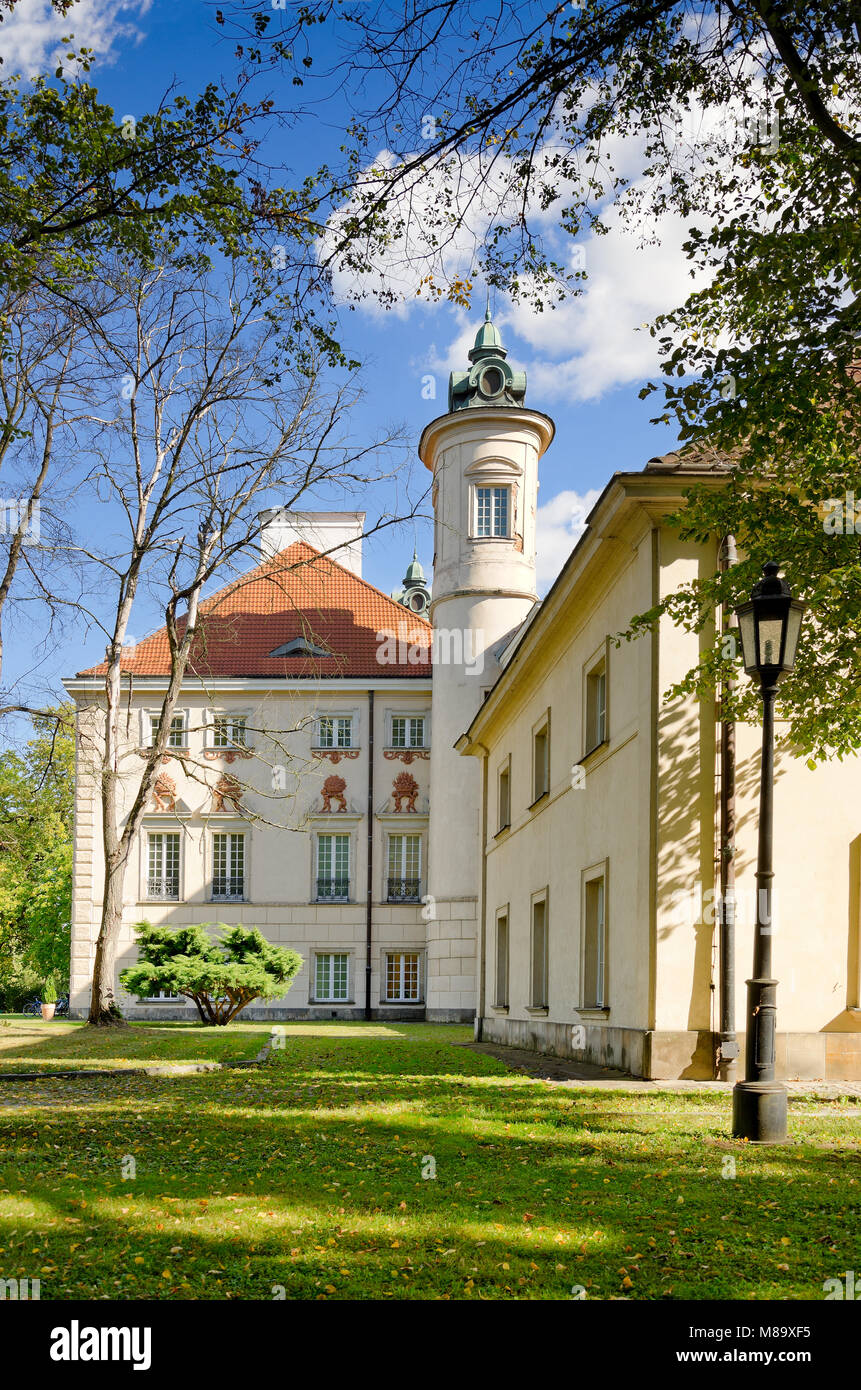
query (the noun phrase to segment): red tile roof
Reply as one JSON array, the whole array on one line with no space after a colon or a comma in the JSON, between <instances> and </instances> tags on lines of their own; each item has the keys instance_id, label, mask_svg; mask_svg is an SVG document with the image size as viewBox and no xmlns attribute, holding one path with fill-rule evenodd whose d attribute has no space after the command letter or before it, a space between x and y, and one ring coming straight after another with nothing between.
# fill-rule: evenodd
<instances>
[{"instance_id":1,"label":"red tile roof","mask_svg":"<svg viewBox=\"0 0 861 1390\"><path fill-rule=\"evenodd\" d=\"M299 540L201 603L199 626L187 672L202 677L413 678L430 676L431 625L328 557ZM162 628L127 650L122 659L123 670L143 676L169 675L170 663L166 629ZM325 657L271 656L272 651L300 636L331 654ZM377 633L391 633L398 641L395 661L381 660ZM78 674L102 674L104 663ZM421 661L408 661L411 644L413 657L422 656Z\"/></svg>"}]
</instances>

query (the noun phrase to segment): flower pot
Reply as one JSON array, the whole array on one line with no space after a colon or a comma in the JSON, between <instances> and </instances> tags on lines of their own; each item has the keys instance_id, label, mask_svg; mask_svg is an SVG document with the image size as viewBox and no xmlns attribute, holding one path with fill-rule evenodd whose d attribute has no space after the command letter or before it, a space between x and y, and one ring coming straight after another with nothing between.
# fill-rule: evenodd
<instances>
[{"instance_id":1,"label":"flower pot","mask_svg":"<svg viewBox=\"0 0 861 1390\"><path fill-rule=\"evenodd\" d=\"M46 1021L53 1019L56 1008L56 1003L41 1003L41 1017Z\"/></svg>"}]
</instances>

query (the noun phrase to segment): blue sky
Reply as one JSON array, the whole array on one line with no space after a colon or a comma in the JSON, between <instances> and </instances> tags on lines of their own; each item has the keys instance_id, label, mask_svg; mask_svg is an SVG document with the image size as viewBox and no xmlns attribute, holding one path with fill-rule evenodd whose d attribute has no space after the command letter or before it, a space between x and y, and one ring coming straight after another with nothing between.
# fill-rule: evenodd
<instances>
[{"instance_id":1,"label":"blue sky","mask_svg":"<svg viewBox=\"0 0 861 1390\"><path fill-rule=\"evenodd\" d=\"M578 536L577 519L614 471L641 468L649 457L674 447L672 431L648 424L660 398L638 401L638 390L658 366L654 346L641 325L683 300L691 286L681 248L682 228L669 218L655 245L641 249L632 235L617 226L605 237L582 247L589 286L584 298L538 316L497 296L492 308L513 365L528 372L527 403L554 417L557 436L542 464L539 504L539 588L545 592ZM200 0L82 0L61 24L51 17L47 0L20 0L19 9L0 26L0 46L6 71L50 71L59 36L73 31L77 41L95 47L98 57L91 79L119 116L150 110L174 81L188 95L234 71L232 48L214 22L215 6ZM403 423L416 443L426 421L445 411L448 370L467 366L466 351L484 312L483 295L470 311L427 304L408 292L397 311L385 313L369 302L341 313L341 340L347 351L364 362L366 400L350 424L358 439L388 425ZM272 134L272 159L288 165L299 179L336 151L340 135L332 106L324 121L312 113L291 131ZM365 577L388 592L398 585L413 548L413 525L365 544ZM74 632L44 656L40 678L52 682L102 657L104 638ZM29 665L27 634L14 628L9 634L10 674ZM420 560L429 568L432 551L430 523L415 527ZM134 633L139 637L159 620L156 611L143 609L135 616ZM273 96L295 104L296 94L267 78ZM422 388L428 374L435 380L436 401L423 399ZM363 505L363 499L344 499L343 506Z\"/></svg>"}]
</instances>

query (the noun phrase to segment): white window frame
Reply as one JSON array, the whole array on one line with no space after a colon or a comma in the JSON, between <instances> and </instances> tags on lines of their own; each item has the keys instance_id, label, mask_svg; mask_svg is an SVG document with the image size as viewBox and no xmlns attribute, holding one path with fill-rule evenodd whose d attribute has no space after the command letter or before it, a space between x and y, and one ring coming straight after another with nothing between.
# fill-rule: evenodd
<instances>
[{"instance_id":1,"label":"white window frame","mask_svg":"<svg viewBox=\"0 0 861 1390\"><path fill-rule=\"evenodd\" d=\"M496 910L493 965L494 969L494 1008L508 1010L510 1003L510 949L511 945L510 926L510 903ZM504 960L501 960L501 924L504 924L505 935L504 948Z\"/></svg>"},{"instance_id":2,"label":"white window frame","mask_svg":"<svg viewBox=\"0 0 861 1390\"><path fill-rule=\"evenodd\" d=\"M189 709L174 709L171 719L171 728L165 748L166 753L171 748L178 750L187 750L189 746ZM154 730L161 717L160 709L145 709L143 713L142 746L149 749L153 746L155 735ZM182 741L178 743L171 742L175 732L173 726L177 720L181 721L181 733Z\"/></svg>"},{"instance_id":3,"label":"white window frame","mask_svg":"<svg viewBox=\"0 0 861 1390\"><path fill-rule=\"evenodd\" d=\"M209 901L216 903L240 903L249 901L248 886L248 836L246 831L219 827L219 829L211 832L209 848L209 863L210 867L209 884ZM228 868L227 879L233 878L230 868L233 856L233 839L240 839L242 846L242 893L238 895L215 895L215 853L217 841L225 836L228 840L227 850Z\"/></svg>"},{"instance_id":4,"label":"white window frame","mask_svg":"<svg viewBox=\"0 0 861 1390\"><path fill-rule=\"evenodd\" d=\"M382 979L381 1002L395 1004L421 1004L424 1000L424 954L420 949L399 948L384 949ZM403 986L406 973L406 957L415 957L417 962L416 991L415 996L406 996L403 992ZM399 984L401 992L397 995L389 994L389 962L398 957L402 958L399 973Z\"/></svg>"},{"instance_id":5,"label":"white window frame","mask_svg":"<svg viewBox=\"0 0 861 1390\"><path fill-rule=\"evenodd\" d=\"M583 725L582 736L584 757L600 748L609 742L609 700L610 644L607 638L600 648L583 667ZM596 693L600 688L603 692L603 709Z\"/></svg>"},{"instance_id":6,"label":"white window frame","mask_svg":"<svg viewBox=\"0 0 861 1390\"><path fill-rule=\"evenodd\" d=\"M314 717L312 747L324 751L333 751L355 749L359 747L358 731L359 727L358 713L354 710L336 710L317 713ZM339 720L344 721L349 721L349 742L338 742L339 733L338 728L333 726L332 737L332 742L323 743L323 721L333 721L335 726Z\"/></svg>"},{"instance_id":7,"label":"white window frame","mask_svg":"<svg viewBox=\"0 0 861 1390\"><path fill-rule=\"evenodd\" d=\"M388 713L387 744L388 749L396 749L400 751L426 749L430 747L429 736L429 715L424 711L411 711L393 710ZM395 721L405 720L406 724L404 732L405 742L401 743L395 743ZM412 739L412 731L411 723L422 720L422 742L417 742Z\"/></svg>"},{"instance_id":8,"label":"white window frame","mask_svg":"<svg viewBox=\"0 0 861 1390\"><path fill-rule=\"evenodd\" d=\"M318 1004L347 1004L353 1002L352 993L353 969L352 952L348 950L333 949L314 951L311 1002ZM334 969L333 960L335 956L344 958L346 962L344 992L342 996L333 993L331 987L334 980ZM318 991L318 962L324 959L329 961L328 975L330 987L329 992L323 994Z\"/></svg>"},{"instance_id":9,"label":"white window frame","mask_svg":"<svg viewBox=\"0 0 861 1390\"><path fill-rule=\"evenodd\" d=\"M184 858L183 847L183 838L181 832L146 826L142 838L142 872L141 901L156 902L180 902L184 901L183 882ZM156 876L150 874L150 841L155 835L163 838L169 835L175 837L178 842L177 865L177 895L149 894L149 884ZM166 881L164 870L166 846L163 842L161 858L161 883Z\"/></svg>"},{"instance_id":10,"label":"white window frame","mask_svg":"<svg viewBox=\"0 0 861 1390\"><path fill-rule=\"evenodd\" d=\"M229 711L219 710L209 712L207 724L207 747L216 751L225 752L235 749L245 750L250 747L248 740L248 724L250 717L249 712L244 710ZM235 721L243 721L243 736L241 741L233 739ZM227 736L224 742L217 742L217 736L225 724L227 727Z\"/></svg>"},{"instance_id":11,"label":"white window frame","mask_svg":"<svg viewBox=\"0 0 861 1390\"><path fill-rule=\"evenodd\" d=\"M472 538L482 540L508 540L512 538L513 509L514 501L512 484L508 482L499 482L488 480L482 480L472 483ZM503 494L505 499L505 529L499 529L499 506ZM486 523L482 516L489 506L489 515ZM490 494L486 505L481 494ZM481 529L485 524L489 525L489 529Z\"/></svg>"},{"instance_id":12,"label":"white window frame","mask_svg":"<svg viewBox=\"0 0 861 1390\"><path fill-rule=\"evenodd\" d=\"M509 754L497 770L497 835L509 828L511 824L511 755ZM505 805L503 805L503 781L505 781L506 788Z\"/></svg>"},{"instance_id":13,"label":"white window frame","mask_svg":"<svg viewBox=\"0 0 861 1390\"><path fill-rule=\"evenodd\" d=\"M313 901L319 903L344 903L350 901L353 876L353 835L348 831L318 831L315 837L313 867L314 874L313 883ZM320 873L321 857L321 845L324 840L332 842L331 853L331 866L334 871L337 854L337 847L334 842L340 839L347 841L347 873L346 877L347 889L346 895L319 896L319 883L326 881ZM333 872L328 881L337 882L340 876Z\"/></svg>"},{"instance_id":14,"label":"white window frame","mask_svg":"<svg viewBox=\"0 0 861 1390\"><path fill-rule=\"evenodd\" d=\"M608 932L609 860L606 859L582 871L581 882L580 981L578 1009L605 1013L609 1011ZM589 921L590 887L601 883L600 901L602 915L594 955L596 974L594 989L587 977L587 966L590 954L589 943L590 925ZM594 993L596 998L589 998Z\"/></svg>"},{"instance_id":15,"label":"white window frame","mask_svg":"<svg viewBox=\"0 0 861 1390\"><path fill-rule=\"evenodd\" d=\"M551 712L549 707L532 728L532 806L536 805L549 794L551 782ZM544 741L544 761L542 779L539 787L539 767L537 758L538 742L542 737Z\"/></svg>"},{"instance_id":16,"label":"white window frame","mask_svg":"<svg viewBox=\"0 0 861 1390\"><path fill-rule=\"evenodd\" d=\"M421 900L424 863L424 837L420 831L400 829L388 832L386 845L385 866L386 875L384 901L388 902L403 903L417 902ZM390 881L399 880L405 883L408 880L417 879L417 890L415 899L390 896L389 889ZM408 875L405 867L407 859L407 839L418 841L418 875ZM396 839L402 840L401 857L401 870L397 873L391 873L392 845Z\"/></svg>"},{"instance_id":17,"label":"white window frame","mask_svg":"<svg viewBox=\"0 0 861 1390\"><path fill-rule=\"evenodd\" d=\"M549 891L547 887L531 895L530 904L530 915L529 938L530 957L529 976L530 1002L529 1011L543 1013L549 1010ZM536 945L535 938L537 909L542 908L543 934L543 957L540 967L540 978L536 978Z\"/></svg>"}]
</instances>

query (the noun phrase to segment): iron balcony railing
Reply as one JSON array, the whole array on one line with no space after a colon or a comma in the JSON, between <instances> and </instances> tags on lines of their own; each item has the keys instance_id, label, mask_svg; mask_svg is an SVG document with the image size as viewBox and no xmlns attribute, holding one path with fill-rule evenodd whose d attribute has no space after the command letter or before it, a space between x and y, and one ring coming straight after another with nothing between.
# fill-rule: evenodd
<instances>
[{"instance_id":1,"label":"iron balcony railing","mask_svg":"<svg viewBox=\"0 0 861 1390\"><path fill-rule=\"evenodd\" d=\"M349 878L318 878L316 886L317 890L317 901L347 900L349 896Z\"/></svg>"},{"instance_id":2,"label":"iron balcony railing","mask_svg":"<svg viewBox=\"0 0 861 1390\"><path fill-rule=\"evenodd\" d=\"M149 878L147 882L147 896L153 898L160 898L179 899L179 878L177 876L164 878Z\"/></svg>"},{"instance_id":3,"label":"iron balcony railing","mask_svg":"<svg viewBox=\"0 0 861 1390\"><path fill-rule=\"evenodd\" d=\"M400 902L413 901L418 901L420 896L420 878L410 878L388 877L387 895L388 901Z\"/></svg>"},{"instance_id":4,"label":"iron balcony railing","mask_svg":"<svg viewBox=\"0 0 861 1390\"><path fill-rule=\"evenodd\" d=\"M242 901L244 894L244 877L240 876L232 877L224 877L220 876L213 879L212 896L213 901Z\"/></svg>"}]
</instances>

